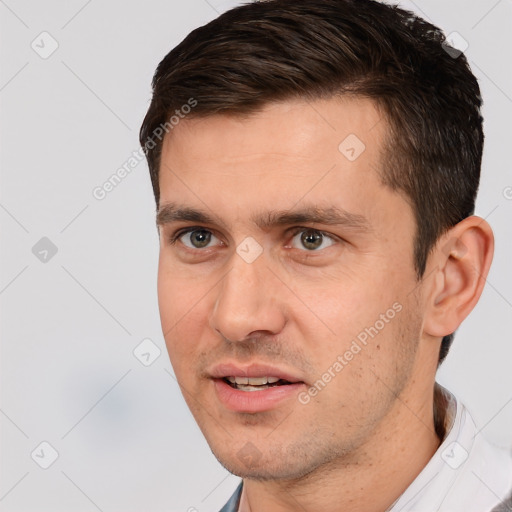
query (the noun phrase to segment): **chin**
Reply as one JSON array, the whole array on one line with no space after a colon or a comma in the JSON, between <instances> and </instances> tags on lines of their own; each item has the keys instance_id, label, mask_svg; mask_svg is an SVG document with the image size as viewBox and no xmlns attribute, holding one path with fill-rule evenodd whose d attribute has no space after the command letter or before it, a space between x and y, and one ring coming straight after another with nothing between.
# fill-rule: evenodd
<instances>
[{"instance_id":1,"label":"chin","mask_svg":"<svg viewBox=\"0 0 512 512\"><path fill-rule=\"evenodd\" d=\"M241 478L259 481L263 481L290 480L302 477L308 474L308 472L297 471L293 471L293 468L276 467L267 465L263 467L248 467L242 463L233 460L227 461L218 459L222 466L231 473Z\"/></svg>"},{"instance_id":2,"label":"chin","mask_svg":"<svg viewBox=\"0 0 512 512\"><path fill-rule=\"evenodd\" d=\"M305 477L316 470L320 466L329 462L325 457L319 457L319 461L309 457L306 460L305 453L294 457L287 449L285 453L278 449L277 452L262 454L253 444L249 442L238 451L226 453L215 450L211 450L219 462L226 470L235 475L245 479L249 479L258 481L283 480L293 480Z\"/></svg>"}]
</instances>

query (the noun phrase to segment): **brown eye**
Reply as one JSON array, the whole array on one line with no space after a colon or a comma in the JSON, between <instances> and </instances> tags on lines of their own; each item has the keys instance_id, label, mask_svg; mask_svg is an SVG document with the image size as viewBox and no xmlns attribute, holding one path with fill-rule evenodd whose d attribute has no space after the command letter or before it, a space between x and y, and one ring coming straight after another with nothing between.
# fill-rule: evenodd
<instances>
[{"instance_id":1,"label":"brown eye","mask_svg":"<svg viewBox=\"0 0 512 512\"><path fill-rule=\"evenodd\" d=\"M319 233L312 230L309 230L302 233L301 238L301 242L305 248L310 250L314 250L321 246L323 239L323 234Z\"/></svg>"},{"instance_id":2,"label":"brown eye","mask_svg":"<svg viewBox=\"0 0 512 512\"><path fill-rule=\"evenodd\" d=\"M183 233L180 237L183 244L188 247L192 249L201 249L206 247L210 244L211 240L216 238L210 231L203 229L195 229L197 230L190 231Z\"/></svg>"},{"instance_id":3,"label":"brown eye","mask_svg":"<svg viewBox=\"0 0 512 512\"><path fill-rule=\"evenodd\" d=\"M324 248L328 247L334 243L333 239L327 235L317 230L309 228L311 229L303 229L297 232L296 233L293 239L292 244L293 247L302 249L303 247L309 251L317 251ZM297 238L299 238L299 242L295 242Z\"/></svg>"}]
</instances>

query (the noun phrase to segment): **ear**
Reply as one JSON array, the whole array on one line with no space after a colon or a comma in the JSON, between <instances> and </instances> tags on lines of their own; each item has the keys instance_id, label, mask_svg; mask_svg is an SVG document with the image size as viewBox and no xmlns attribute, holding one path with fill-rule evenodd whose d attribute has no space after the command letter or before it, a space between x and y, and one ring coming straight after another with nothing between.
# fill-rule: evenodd
<instances>
[{"instance_id":1,"label":"ear","mask_svg":"<svg viewBox=\"0 0 512 512\"><path fill-rule=\"evenodd\" d=\"M482 218L475 216L470 216L459 223L442 236L436 244L430 256L429 272L433 273L433 278L430 282L429 290L424 319L424 332L435 337L441 337L453 333L472 310L480 298L492 261L494 250L494 237L490 225Z\"/></svg>"}]
</instances>

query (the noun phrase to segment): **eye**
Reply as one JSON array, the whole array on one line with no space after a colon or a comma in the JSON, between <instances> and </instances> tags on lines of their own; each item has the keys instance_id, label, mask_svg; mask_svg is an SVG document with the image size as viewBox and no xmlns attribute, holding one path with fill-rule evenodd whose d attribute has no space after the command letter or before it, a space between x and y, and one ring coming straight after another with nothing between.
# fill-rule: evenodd
<instances>
[{"instance_id":1,"label":"eye","mask_svg":"<svg viewBox=\"0 0 512 512\"><path fill-rule=\"evenodd\" d=\"M175 243L178 239L187 247L191 249L202 249L208 247L211 242L215 240L219 240L212 232L206 229L202 228L198 228L194 229L192 228L178 233L171 238L171 243Z\"/></svg>"},{"instance_id":2,"label":"eye","mask_svg":"<svg viewBox=\"0 0 512 512\"><path fill-rule=\"evenodd\" d=\"M335 243L332 237L320 231L311 228L305 229L303 228L295 232L292 241L292 247L301 249L304 248L310 251L316 251L327 248Z\"/></svg>"}]
</instances>

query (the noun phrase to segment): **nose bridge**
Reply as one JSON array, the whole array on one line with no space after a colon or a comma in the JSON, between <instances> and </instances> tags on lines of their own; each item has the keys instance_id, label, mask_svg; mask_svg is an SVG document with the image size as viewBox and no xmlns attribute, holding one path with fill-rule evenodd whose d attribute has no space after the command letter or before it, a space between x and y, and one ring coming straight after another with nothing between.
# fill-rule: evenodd
<instances>
[{"instance_id":1,"label":"nose bridge","mask_svg":"<svg viewBox=\"0 0 512 512\"><path fill-rule=\"evenodd\" d=\"M284 313L279 306L276 294L272 293L273 285L272 274L262 256L249 263L237 254L233 254L231 268L222 280L218 289L210 321L211 326L224 337L231 341L243 340L252 333L257 331L280 332L285 322Z\"/></svg>"}]
</instances>

